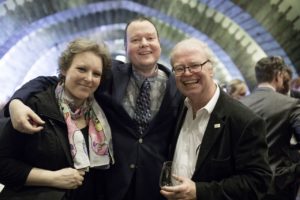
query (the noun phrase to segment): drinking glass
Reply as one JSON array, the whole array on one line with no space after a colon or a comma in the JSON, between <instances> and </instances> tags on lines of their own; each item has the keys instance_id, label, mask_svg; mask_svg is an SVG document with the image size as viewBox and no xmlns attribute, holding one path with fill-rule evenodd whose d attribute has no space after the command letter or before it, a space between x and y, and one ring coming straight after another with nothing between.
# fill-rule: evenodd
<instances>
[{"instance_id":1,"label":"drinking glass","mask_svg":"<svg viewBox=\"0 0 300 200\"><path fill-rule=\"evenodd\" d=\"M163 164L162 169L160 175L159 183L160 187L167 186L171 186L173 185L172 170L172 161L165 161Z\"/></svg>"}]
</instances>

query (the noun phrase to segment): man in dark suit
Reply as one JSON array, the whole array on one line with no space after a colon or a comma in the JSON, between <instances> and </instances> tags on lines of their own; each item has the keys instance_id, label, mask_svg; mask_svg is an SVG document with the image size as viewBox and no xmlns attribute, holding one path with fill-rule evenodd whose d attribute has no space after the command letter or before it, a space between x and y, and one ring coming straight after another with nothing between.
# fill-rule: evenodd
<instances>
[{"instance_id":1,"label":"man in dark suit","mask_svg":"<svg viewBox=\"0 0 300 200\"><path fill-rule=\"evenodd\" d=\"M269 149L269 161L274 174L274 183L271 187L269 193L264 199L293 200L297 189L297 181L299 181L300 175L300 157L298 152L290 147L290 141L293 133L294 133L299 144L300 141L300 104L299 100L281 94L275 91L280 91L283 86L284 74L283 75L285 64L282 58L274 56L265 57L258 61L255 67L255 72L258 86L252 94L242 99L241 101L266 121L267 131L266 137Z\"/></svg>"},{"instance_id":2,"label":"man in dark suit","mask_svg":"<svg viewBox=\"0 0 300 200\"><path fill-rule=\"evenodd\" d=\"M271 171L268 164L267 149L267 145L265 139L265 124L263 120L242 104L229 96L219 88L213 79L213 67L215 63L212 53L205 43L195 39L187 39L177 44L172 51L171 56L171 63L173 67L177 87L186 98L182 110L177 126L176 135L171 147L171 152L174 152L173 161L173 173L177 183L175 186L166 186L162 187L161 192L167 199L179 199L183 200L192 199L219 200L228 199L259 199L263 193L267 191L271 178Z\"/></svg>"},{"instance_id":3,"label":"man in dark suit","mask_svg":"<svg viewBox=\"0 0 300 200\"><path fill-rule=\"evenodd\" d=\"M157 63L161 53L159 38L156 28L152 22L145 18L138 18L128 23L125 32L125 47L129 63L113 62L111 74L101 83L101 87L95 93L95 97L104 111L111 126L114 150L115 163L107 173L107 179L98 181L105 181L105 190L107 195L104 199L111 200L156 200L163 199L159 192L159 176L163 161L167 160L169 143L174 132L174 125L176 121L178 108L182 99L181 95L176 88L174 77L170 70L164 66ZM34 132L42 128L42 122L37 115L24 106L20 107L20 102L15 100L10 104L12 120L19 131L28 132ZM137 104L136 102L142 86L146 79L150 82L150 120L146 122L146 128L141 131L140 125L135 117ZM50 83L45 77L32 81L22 89L13 97L25 100L31 93L40 91L56 80L50 79Z\"/></svg>"}]
</instances>

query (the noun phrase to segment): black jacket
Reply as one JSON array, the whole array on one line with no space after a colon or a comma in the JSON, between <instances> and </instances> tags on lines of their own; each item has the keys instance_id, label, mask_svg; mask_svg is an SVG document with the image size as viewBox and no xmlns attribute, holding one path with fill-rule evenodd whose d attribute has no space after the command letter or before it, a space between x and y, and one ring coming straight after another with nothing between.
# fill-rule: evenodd
<instances>
[{"instance_id":1,"label":"black jacket","mask_svg":"<svg viewBox=\"0 0 300 200\"><path fill-rule=\"evenodd\" d=\"M265 138L266 131L264 121L239 102L230 97L220 89L220 96L213 111L212 112L206 129L202 141L194 173L192 179L196 184L197 199L214 200L236 200L240 199L247 200L255 200L260 199L267 190L271 180L271 170L268 164L267 145ZM186 115L187 109L184 105L176 127L176 136L172 143L171 156L175 150L179 134Z\"/></svg>"},{"instance_id":2,"label":"black jacket","mask_svg":"<svg viewBox=\"0 0 300 200\"><path fill-rule=\"evenodd\" d=\"M90 170L90 172L86 173L84 182L82 186L75 190L62 190L53 188L24 186L26 180L30 170L34 167L51 170L57 170L69 167L73 167L73 161L71 157L67 135L67 127L63 117L59 110L57 101L54 95L55 86L51 86L48 90L32 96L28 101L28 105L46 122L42 131L31 135L18 132L14 130L10 121L5 124L0 136L0 182L6 186L0 195L0 199L17 199L17 197L27 198L32 200L50 198L54 200L63 198L70 199L87 199L92 200L96 199L96 192L94 188L98 183L95 178L99 176L97 170Z\"/></svg>"},{"instance_id":3,"label":"black jacket","mask_svg":"<svg viewBox=\"0 0 300 200\"><path fill-rule=\"evenodd\" d=\"M119 200L123 199L130 185L134 183L135 193L132 200L156 200L163 199L159 192L159 177L163 162L167 160L169 144L174 134L174 130L178 112L179 106L182 101L182 97L176 88L174 76L166 67L159 65L159 69L163 70L167 74L168 78L166 89L162 103L158 112L151 121L147 130L143 135L139 135L135 122L128 114L122 105L122 101L125 94L132 71L130 64L115 65L112 71L112 77L109 84L100 92L96 93L96 97L105 113L108 120L111 126L114 148L114 152L116 163L109 171L109 175L107 179L107 189L109 200Z\"/></svg>"}]
</instances>

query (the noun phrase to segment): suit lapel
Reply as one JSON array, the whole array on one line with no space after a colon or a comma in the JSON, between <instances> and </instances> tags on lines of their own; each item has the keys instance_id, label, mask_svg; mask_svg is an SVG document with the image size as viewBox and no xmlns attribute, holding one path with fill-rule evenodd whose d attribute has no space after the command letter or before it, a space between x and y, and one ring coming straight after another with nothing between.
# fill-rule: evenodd
<instances>
[{"instance_id":1,"label":"suit lapel","mask_svg":"<svg viewBox=\"0 0 300 200\"><path fill-rule=\"evenodd\" d=\"M136 125L134 120L130 117L128 113L123 106L122 102L125 95L126 95L126 91L132 74L132 68L130 63L125 63L127 64L120 64L113 67L113 84L111 93L111 97L107 99L110 99L108 103L114 106L113 107L114 112L118 113L118 116L123 119L129 119L122 122L126 124L126 128L133 129ZM140 135L137 131L133 130L128 132L132 133L135 137L140 137Z\"/></svg>"},{"instance_id":2,"label":"suit lapel","mask_svg":"<svg viewBox=\"0 0 300 200\"><path fill-rule=\"evenodd\" d=\"M113 71L113 82L112 97L112 101L116 101L117 105L120 105L118 113L120 114L118 115L124 115L124 118L130 118L127 112L122 105L122 101L126 93L127 87L131 77L132 72L132 68L130 63L126 63L128 64L121 64L114 66ZM150 129L157 124L157 120L161 120L161 116L169 112L165 109L170 109L170 105L169 105L172 100L175 99L177 94L178 94L177 89L174 85L175 84L175 80L174 76L171 76L171 71L162 65L158 64L159 69L165 72L168 78L165 93L161 104L160 109L156 116L152 119L149 125L149 129ZM131 126L135 126L135 124L133 120L127 122L130 123L128 124L132 123ZM147 130L143 136L147 135L148 131ZM137 133L135 133L137 137L141 136Z\"/></svg>"},{"instance_id":3,"label":"suit lapel","mask_svg":"<svg viewBox=\"0 0 300 200\"><path fill-rule=\"evenodd\" d=\"M161 106L159 112L165 113L165 109L169 107L168 105L169 105L172 100L175 96L178 90L177 89L173 84L175 84L175 80L174 76L171 76L171 73L167 70L162 67L159 67L160 70L164 71L168 78L167 83L166 81L166 86L165 93L163 99L161 103Z\"/></svg>"},{"instance_id":4,"label":"suit lapel","mask_svg":"<svg viewBox=\"0 0 300 200\"><path fill-rule=\"evenodd\" d=\"M208 154L219 136L222 135L225 125L226 117L223 110L222 105L224 108L223 99L224 95L222 91L221 90L220 95L220 96L214 109L211 115L205 132L202 141L199 153L198 158L195 169L195 172L201 168L203 162L205 161Z\"/></svg>"},{"instance_id":5,"label":"suit lapel","mask_svg":"<svg viewBox=\"0 0 300 200\"><path fill-rule=\"evenodd\" d=\"M170 147L169 152L169 156L171 156L170 158L171 160L173 155L174 155L177 144L178 139L181 129L182 126L184 122L187 111L187 107L186 107L183 102L180 110L179 115L175 128L175 133L173 138L172 138Z\"/></svg>"},{"instance_id":6,"label":"suit lapel","mask_svg":"<svg viewBox=\"0 0 300 200\"><path fill-rule=\"evenodd\" d=\"M149 125L149 129L153 128L152 127L157 125L158 121L162 120L162 116L166 115L165 114L165 113L169 113L171 112L167 109L171 109L170 102L175 101L173 100L177 98L177 96L175 96L180 94L175 86L175 79L173 75L172 77L170 70L165 67L162 65L158 64L159 69L163 71L167 75L168 79L166 83L166 87L164 96L162 100L160 108L158 112L151 121ZM149 133L147 132L147 130L145 134ZM166 117L168 117L167 115Z\"/></svg>"},{"instance_id":7,"label":"suit lapel","mask_svg":"<svg viewBox=\"0 0 300 200\"><path fill-rule=\"evenodd\" d=\"M129 63L116 66L113 70L114 70L113 77L113 83L112 98L116 100L119 104L122 104L122 102L124 95L125 95L128 84L129 81L131 76L132 70Z\"/></svg>"}]
</instances>

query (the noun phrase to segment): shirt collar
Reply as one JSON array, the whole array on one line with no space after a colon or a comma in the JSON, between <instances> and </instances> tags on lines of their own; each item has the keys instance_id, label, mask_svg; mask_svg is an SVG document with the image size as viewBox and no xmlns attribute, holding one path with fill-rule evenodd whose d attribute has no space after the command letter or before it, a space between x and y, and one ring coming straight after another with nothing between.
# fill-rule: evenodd
<instances>
[{"instance_id":1,"label":"shirt collar","mask_svg":"<svg viewBox=\"0 0 300 200\"><path fill-rule=\"evenodd\" d=\"M267 83L262 83L258 85L258 88L270 88L274 91L276 91L276 90L271 84Z\"/></svg>"},{"instance_id":2,"label":"shirt collar","mask_svg":"<svg viewBox=\"0 0 300 200\"><path fill-rule=\"evenodd\" d=\"M132 75L134 78L139 87L141 87L141 86L145 80L146 78L151 82L153 82L157 76L158 74L158 65L154 73L151 77L147 77L143 76L140 74L139 74L137 70L135 70L132 66L132 71L133 71Z\"/></svg>"},{"instance_id":3,"label":"shirt collar","mask_svg":"<svg viewBox=\"0 0 300 200\"><path fill-rule=\"evenodd\" d=\"M209 114L211 114L213 110L214 109L218 99L220 95L220 89L217 84L216 90L213 96L206 105L197 111L198 114L198 111L205 109ZM186 97L184 102L186 106L187 106L190 110L192 107L188 98L187 99Z\"/></svg>"}]
</instances>

